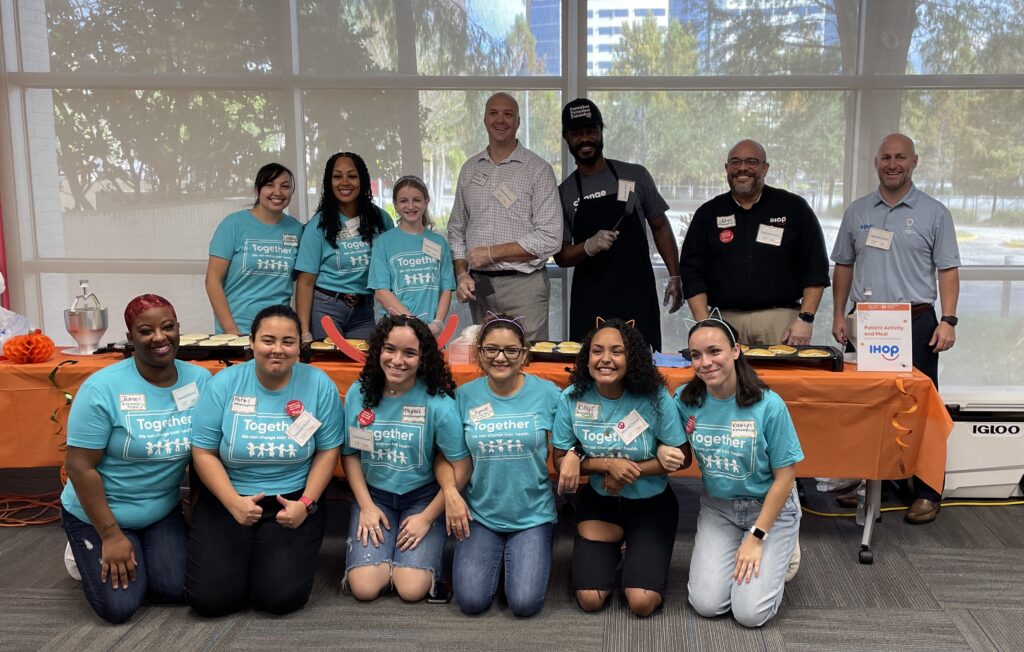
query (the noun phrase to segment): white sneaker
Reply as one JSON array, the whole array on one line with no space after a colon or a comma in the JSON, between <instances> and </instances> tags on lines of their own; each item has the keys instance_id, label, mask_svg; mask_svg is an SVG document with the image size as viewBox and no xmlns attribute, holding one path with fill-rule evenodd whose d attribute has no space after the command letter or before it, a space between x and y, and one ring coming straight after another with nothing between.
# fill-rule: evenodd
<instances>
[{"instance_id":1,"label":"white sneaker","mask_svg":"<svg viewBox=\"0 0 1024 652\"><path fill-rule=\"evenodd\" d=\"M799 540L799 532L797 535L793 552L788 563L788 568L783 580L787 583L791 581L795 576L800 566L801 556L801 550Z\"/></svg>"},{"instance_id":2,"label":"white sneaker","mask_svg":"<svg viewBox=\"0 0 1024 652\"><path fill-rule=\"evenodd\" d=\"M81 581L81 576L74 557L70 543L69 541L64 552L64 561L67 572L71 577L77 581Z\"/></svg>"}]
</instances>

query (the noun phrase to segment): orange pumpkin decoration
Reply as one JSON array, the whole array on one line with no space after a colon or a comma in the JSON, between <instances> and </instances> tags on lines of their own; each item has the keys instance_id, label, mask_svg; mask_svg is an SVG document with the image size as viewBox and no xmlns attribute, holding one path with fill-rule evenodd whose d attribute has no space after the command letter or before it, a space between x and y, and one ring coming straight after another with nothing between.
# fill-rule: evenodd
<instances>
[{"instance_id":1,"label":"orange pumpkin decoration","mask_svg":"<svg viewBox=\"0 0 1024 652\"><path fill-rule=\"evenodd\" d=\"M55 348L54 343L51 338L42 333L40 329L36 330L27 334L12 337L4 343L3 352L11 362L18 364L35 363L48 360L54 352Z\"/></svg>"}]
</instances>

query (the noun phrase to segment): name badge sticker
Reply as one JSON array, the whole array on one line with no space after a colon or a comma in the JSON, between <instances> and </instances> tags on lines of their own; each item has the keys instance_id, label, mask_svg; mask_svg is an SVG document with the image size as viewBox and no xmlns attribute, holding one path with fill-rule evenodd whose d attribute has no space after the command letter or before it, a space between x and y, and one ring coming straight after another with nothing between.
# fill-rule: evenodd
<instances>
[{"instance_id":1,"label":"name badge sticker","mask_svg":"<svg viewBox=\"0 0 1024 652\"><path fill-rule=\"evenodd\" d=\"M501 183L494 192L494 197L507 209L511 207L515 202L517 198L516 194L504 183Z\"/></svg>"},{"instance_id":2,"label":"name badge sticker","mask_svg":"<svg viewBox=\"0 0 1024 652\"><path fill-rule=\"evenodd\" d=\"M734 213L733 215L717 216L716 219L716 224L718 228L731 228L736 227L737 222Z\"/></svg>"},{"instance_id":3,"label":"name badge sticker","mask_svg":"<svg viewBox=\"0 0 1024 652\"><path fill-rule=\"evenodd\" d=\"M120 394L119 399L120 411L146 411L146 398L145 394Z\"/></svg>"},{"instance_id":4,"label":"name badge sticker","mask_svg":"<svg viewBox=\"0 0 1024 652\"><path fill-rule=\"evenodd\" d=\"M883 250L888 251L891 245L894 232L875 227L873 227L869 230L865 245L871 247Z\"/></svg>"},{"instance_id":5,"label":"name badge sticker","mask_svg":"<svg viewBox=\"0 0 1024 652\"><path fill-rule=\"evenodd\" d=\"M485 185L488 179L488 175L483 172L478 170L474 174L472 178L471 183L482 186Z\"/></svg>"},{"instance_id":6,"label":"name badge sticker","mask_svg":"<svg viewBox=\"0 0 1024 652\"><path fill-rule=\"evenodd\" d=\"M600 415L600 405L591 403L581 402L577 402L575 408L574 416L578 419L591 420L597 420Z\"/></svg>"},{"instance_id":7,"label":"name badge sticker","mask_svg":"<svg viewBox=\"0 0 1024 652\"><path fill-rule=\"evenodd\" d=\"M231 412L239 414L255 414L256 410L256 397L251 397L234 395L232 398Z\"/></svg>"},{"instance_id":8,"label":"name badge sticker","mask_svg":"<svg viewBox=\"0 0 1024 652\"><path fill-rule=\"evenodd\" d=\"M298 246L299 242L298 234L282 234L282 241L283 245L288 246Z\"/></svg>"},{"instance_id":9,"label":"name badge sticker","mask_svg":"<svg viewBox=\"0 0 1024 652\"><path fill-rule=\"evenodd\" d=\"M753 420L731 420L731 436L734 438L752 438L756 437L756 422Z\"/></svg>"},{"instance_id":10,"label":"name badge sticker","mask_svg":"<svg viewBox=\"0 0 1024 652\"><path fill-rule=\"evenodd\" d=\"M493 417L495 415L492 404L489 402L469 410L469 416L470 420L476 422L484 419Z\"/></svg>"},{"instance_id":11,"label":"name badge sticker","mask_svg":"<svg viewBox=\"0 0 1024 652\"><path fill-rule=\"evenodd\" d=\"M196 404L199 397L199 392L196 383L192 382L171 392L174 399L176 406L179 411L190 409Z\"/></svg>"},{"instance_id":12,"label":"name badge sticker","mask_svg":"<svg viewBox=\"0 0 1024 652\"><path fill-rule=\"evenodd\" d=\"M402 423L425 423L426 415L426 406L403 406L402 419Z\"/></svg>"},{"instance_id":13,"label":"name badge sticker","mask_svg":"<svg viewBox=\"0 0 1024 652\"><path fill-rule=\"evenodd\" d=\"M614 429L616 433L624 443L628 445L647 429L649 425L638 412L634 409L622 420L616 424Z\"/></svg>"},{"instance_id":14,"label":"name badge sticker","mask_svg":"<svg viewBox=\"0 0 1024 652\"><path fill-rule=\"evenodd\" d=\"M287 436L301 446L306 444L320 426L321 422L316 419L309 411L303 411L288 428L286 431Z\"/></svg>"},{"instance_id":15,"label":"name badge sticker","mask_svg":"<svg viewBox=\"0 0 1024 652\"><path fill-rule=\"evenodd\" d=\"M435 260L440 260L442 253L442 246L438 243L425 237L424 238L422 248L422 252Z\"/></svg>"},{"instance_id":16,"label":"name badge sticker","mask_svg":"<svg viewBox=\"0 0 1024 652\"><path fill-rule=\"evenodd\" d=\"M357 218L352 218L345 221L342 231L342 239L350 239L358 236L358 231L360 222L360 218L356 217Z\"/></svg>"},{"instance_id":17,"label":"name badge sticker","mask_svg":"<svg viewBox=\"0 0 1024 652\"><path fill-rule=\"evenodd\" d=\"M635 191L635 181L620 179L618 181L617 200L623 202L628 201L629 194Z\"/></svg>"},{"instance_id":18,"label":"name badge sticker","mask_svg":"<svg viewBox=\"0 0 1024 652\"><path fill-rule=\"evenodd\" d=\"M761 224L759 227L755 242L766 244L773 246L780 246L782 241L784 230L783 228Z\"/></svg>"},{"instance_id":19,"label":"name badge sticker","mask_svg":"<svg viewBox=\"0 0 1024 652\"><path fill-rule=\"evenodd\" d=\"M374 453L374 443L372 431L362 428L350 427L348 445L354 449L370 453Z\"/></svg>"}]
</instances>

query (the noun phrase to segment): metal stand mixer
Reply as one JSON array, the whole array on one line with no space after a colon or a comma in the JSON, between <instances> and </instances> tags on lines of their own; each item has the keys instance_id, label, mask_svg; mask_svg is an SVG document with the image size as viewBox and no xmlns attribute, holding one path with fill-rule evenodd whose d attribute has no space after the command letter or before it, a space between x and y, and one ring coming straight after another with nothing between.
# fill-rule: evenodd
<instances>
[{"instance_id":1,"label":"metal stand mixer","mask_svg":"<svg viewBox=\"0 0 1024 652\"><path fill-rule=\"evenodd\" d=\"M69 350L64 353L93 354L99 347L100 342L108 327L108 316L107 309L101 306L95 294L88 292L88 280L80 280L81 294L77 296L71 308L64 310L64 320L67 331L74 338L78 345L77 350Z\"/></svg>"}]
</instances>

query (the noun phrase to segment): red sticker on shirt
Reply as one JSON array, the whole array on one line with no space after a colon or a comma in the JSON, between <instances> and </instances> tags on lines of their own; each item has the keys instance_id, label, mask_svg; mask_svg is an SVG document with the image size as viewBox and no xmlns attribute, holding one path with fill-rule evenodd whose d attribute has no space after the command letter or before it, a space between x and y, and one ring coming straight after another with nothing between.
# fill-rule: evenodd
<instances>
[{"instance_id":1,"label":"red sticker on shirt","mask_svg":"<svg viewBox=\"0 0 1024 652\"><path fill-rule=\"evenodd\" d=\"M357 419L359 424L364 428L370 425L374 422L375 418L375 414L372 410L368 408L364 408L358 415Z\"/></svg>"},{"instance_id":2,"label":"red sticker on shirt","mask_svg":"<svg viewBox=\"0 0 1024 652\"><path fill-rule=\"evenodd\" d=\"M686 434L692 434L695 428L696 423L695 416L692 415L688 417L685 426L685 430Z\"/></svg>"},{"instance_id":3,"label":"red sticker on shirt","mask_svg":"<svg viewBox=\"0 0 1024 652\"><path fill-rule=\"evenodd\" d=\"M733 230L726 229L720 232L719 238L722 243L729 243L733 240L734 236Z\"/></svg>"},{"instance_id":4,"label":"red sticker on shirt","mask_svg":"<svg viewBox=\"0 0 1024 652\"><path fill-rule=\"evenodd\" d=\"M294 418L299 416L303 412L304 408L302 402L298 400L290 400L286 405L286 413L290 416Z\"/></svg>"}]
</instances>

